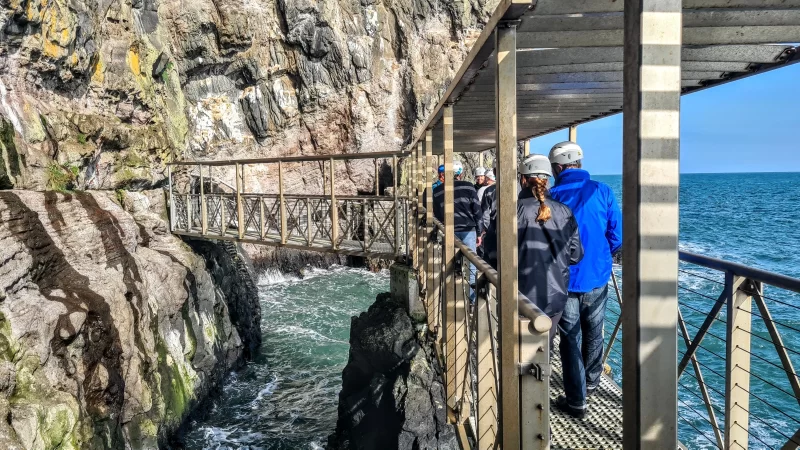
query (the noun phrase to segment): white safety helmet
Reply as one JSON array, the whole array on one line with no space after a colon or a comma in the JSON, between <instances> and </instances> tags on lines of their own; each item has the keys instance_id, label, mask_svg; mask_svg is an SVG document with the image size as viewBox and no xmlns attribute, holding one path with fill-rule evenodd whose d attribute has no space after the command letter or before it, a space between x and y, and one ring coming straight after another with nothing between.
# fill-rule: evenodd
<instances>
[{"instance_id":1,"label":"white safety helmet","mask_svg":"<svg viewBox=\"0 0 800 450\"><path fill-rule=\"evenodd\" d=\"M453 163L453 172L455 176L457 176L461 175L463 171L463 166L460 160L454 160Z\"/></svg>"},{"instance_id":2,"label":"white safety helmet","mask_svg":"<svg viewBox=\"0 0 800 450\"><path fill-rule=\"evenodd\" d=\"M552 164L561 164L563 165L574 164L583 159L583 150L578 144L570 141L564 141L553 146L549 154L549 159Z\"/></svg>"},{"instance_id":3,"label":"white safety helmet","mask_svg":"<svg viewBox=\"0 0 800 450\"><path fill-rule=\"evenodd\" d=\"M552 173L550 160L546 156L538 154L531 154L525 158L520 162L518 170L521 175L547 177L552 177Z\"/></svg>"},{"instance_id":4,"label":"white safety helmet","mask_svg":"<svg viewBox=\"0 0 800 450\"><path fill-rule=\"evenodd\" d=\"M486 169L482 167L477 167L474 171L474 176L476 177L481 176L485 176L486 174Z\"/></svg>"},{"instance_id":5,"label":"white safety helmet","mask_svg":"<svg viewBox=\"0 0 800 450\"><path fill-rule=\"evenodd\" d=\"M486 177L492 181L496 181L496 178L493 170L488 170L485 175Z\"/></svg>"}]
</instances>

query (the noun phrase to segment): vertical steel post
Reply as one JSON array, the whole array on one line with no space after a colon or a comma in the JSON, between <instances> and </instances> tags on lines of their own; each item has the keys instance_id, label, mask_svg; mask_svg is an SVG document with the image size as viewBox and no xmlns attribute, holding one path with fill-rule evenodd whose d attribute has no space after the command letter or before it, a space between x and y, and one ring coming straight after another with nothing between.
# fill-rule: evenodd
<instances>
[{"instance_id":1,"label":"vertical steel post","mask_svg":"<svg viewBox=\"0 0 800 450\"><path fill-rule=\"evenodd\" d=\"M426 242L424 225L424 216L418 208L417 233L417 260L418 282L420 290L425 290L425 270L426 266L424 260L425 242ZM418 146L417 159L417 167L416 186L418 203L419 207L423 207L423 200L424 190L423 192L425 167L423 162L424 158L424 148L421 141Z\"/></svg>"},{"instance_id":2,"label":"vertical steel post","mask_svg":"<svg viewBox=\"0 0 800 450\"><path fill-rule=\"evenodd\" d=\"M727 306L726 360L725 421L725 431L724 436L726 449L740 448L746 450L748 446L749 434L749 422L750 372L751 322L752 296L740 288L748 285L749 281L726 271L725 278L725 287Z\"/></svg>"},{"instance_id":3,"label":"vertical steel post","mask_svg":"<svg viewBox=\"0 0 800 450\"><path fill-rule=\"evenodd\" d=\"M311 203L311 199L307 197L305 198L306 214L306 219L307 223L306 234L307 245L311 246L313 234L312 236L312 224Z\"/></svg>"},{"instance_id":4,"label":"vertical steel post","mask_svg":"<svg viewBox=\"0 0 800 450\"><path fill-rule=\"evenodd\" d=\"M424 178L424 191L426 194L426 201L427 209L426 216L425 239L426 257L425 261L426 267L426 300L430 303L438 293L433 292L433 284L432 279L434 275L433 265L434 257L434 247L433 220L434 216L433 211L433 202L431 169L433 165L433 130L427 130L426 135L426 152Z\"/></svg>"},{"instance_id":5,"label":"vertical steel post","mask_svg":"<svg viewBox=\"0 0 800 450\"><path fill-rule=\"evenodd\" d=\"M380 195L379 186L380 188L379 177L379 160L376 158L374 161L374 169L375 191L375 195L378 196Z\"/></svg>"},{"instance_id":6,"label":"vertical steel post","mask_svg":"<svg viewBox=\"0 0 800 450\"><path fill-rule=\"evenodd\" d=\"M677 399L678 247L679 129L681 76L682 0L624 0L623 185L624 234L623 247L624 286L622 307L623 337L623 444L625 448L643 448L655 450L677 449Z\"/></svg>"},{"instance_id":7,"label":"vertical steel post","mask_svg":"<svg viewBox=\"0 0 800 450\"><path fill-rule=\"evenodd\" d=\"M456 313L455 260L454 209L453 134L453 105L446 105L443 110L443 163L445 168L444 177L444 217L443 223L445 228L443 245L444 287L445 319L444 327L445 333L446 369L446 390L448 405L455 410L457 405L460 384L458 377L460 371L457 364L458 349L456 334L457 330Z\"/></svg>"},{"instance_id":8,"label":"vertical steel post","mask_svg":"<svg viewBox=\"0 0 800 450\"><path fill-rule=\"evenodd\" d=\"M187 215L186 232L191 232L193 224L192 197L191 190L190 188L190 192L186 194L186 209Z\"/></svg>"},{"instance_id":9,"label":"vertical steel post","mask_svg":"<svg viewBox=\"0 0 800 450\"><path fill-rule=\"evenodd\" d=\"M531 154L531 141L529 140L525 140L524 143L524 155L521 156L526 156Z\"/></svg>"},{"instance_id":10,"label":"vertical steel post","mask_svg":"<svg viewBox=\"0 0 800 450\"><path fill-rule=\"evenodd\" d=\"M517 366L519 341L519 329L517 297L518 293L517 218L517 109L516 86L516 23L502 22L495 31L496 81L496 140L498 173L496 197L498 205L497 215L498 239L498 265L499 283L497 290L499 309L499 360L500 394L499 398L501 446L503 450L520 450L520 421L519 374Z\"/></svg>"},{"instance_id":11,"label":"vertical steel post","mask_svg":"<svg viewBox=\"0 0 800 450\"><path fill-rule=\"evenodd\" d=\"M521 450L550 450L549 408L550 400L549 394L550 380L548 373L541 373L541 380L532 375L524 375L520 380L521 412ZM520 364L526 365L531 364L543 368L550 367L549 332L536 332L528 318L520 318L520 353L519 358Z\"/></svg>"},{"instance_id":12,"label":"vertical steel post","mask_svg":"<svg viewBox=\"0 0 800 450\"><path fill-rule=\"evenodd\" d=\"M569 126L569 141L577 143L577 125L573 126Z\"/></svg>"},{"instance_id":13,"label":"vertical steel post","mask_svg":"<svg viewBox=\"0 0 800 450\"><path fill-rule=\"evenodd\" d=\"M244 210L242 200L242 169L240 164L236 162L235 166L236 188L236 201L237 213L238 231L238 235L239 239L243 239L245 231L244 218Z\"/></svg>"},{"instance_id":14,"label":"vertical steel post","mask_svg":"<svg viewBox=\"0 0 800 450\"><path fill-rule=\"evenodd\" d=\"M395 154L392 158L392 168L393 190L394 216L394 221L395 255L396 258L401 256L401 230L403 230L405 225L402 223L401 216L401 210L399 201L398 186L398 159Z\"/></svg>"},{"instance_id":15,"label":"vertical steel post","mask_svg":"<svg viewBox=\"0 0 800 450\"><path fill-rule=\"evenodd\" d=\"M281 243L285 245L287 243L288 233L287 227L288 223L286 213L287 210L285 201L283 179L283 168L282 161L278 162L279 185L279 189L280 227L280 235Z\"/></svg>"},{"instance_id":16,"label":"vertical steel post","mask_svg":"<svg viewBox=\"0 0 800 450\"><path fill-rule=\"evenodd\" d=\"M259 233L260 239L264 240L266 235L266 216L264 206L264 197L258 197L259 211Z\"/></svg>"},{"instance_id":17,"label":"vertical steel post","mask_svg":"<svg viewBox=\"0 0 800 450\"><path fill-rule=\"evenodd\" d=\"M489 322L496 305L493 298L490 294L491 285L483 273L479 271L476 282L476 290L478 306L477 327L477 377L478 381L477 394L477 450L494 450L498 432L498 417L496 383L497 375L495 368L495 359L492 342L494 338Z\"/></svg>"},{"instance_id":18,"label":"vertical steel post","mask_svg":"<svg viewBox=\"0 0 800 450\"><path fill-rule=\"evenodd\" d=\"M172 169L172 165L167 165L168 173L168 178L169 200L170 215L169 220L169 228L171 233L174 232L174 227L176 216L175 206L173 192L173 184Z\"/></svg>"},{"instance_id":19,"label":"vertical steel post","mask_svg":"<svg viewBox=\"0 0 800 450\"><path fill-rule=\"evenodd\" d=\"M335 162L334 158L330 158L330 206L331 228L331 233L332 247L334 250L338 249L338 236L339 232L338 215L338 206L336 202L335 191L335 179L334 175L335 171Z\"/></svg>"},{"instance_id":20,"label":"vertical steel post","mask_svg":"<svg viewBox=\"0 0 800 450\"><path fill-rule=\"evenodd\" d=\"M200 197L201 219L201 233L204 237L207 233L207 207L205 195L204 179L203 174L203 168L202 164L198 164L199 173L200 191Z\"/></svg>"}]
</instances>

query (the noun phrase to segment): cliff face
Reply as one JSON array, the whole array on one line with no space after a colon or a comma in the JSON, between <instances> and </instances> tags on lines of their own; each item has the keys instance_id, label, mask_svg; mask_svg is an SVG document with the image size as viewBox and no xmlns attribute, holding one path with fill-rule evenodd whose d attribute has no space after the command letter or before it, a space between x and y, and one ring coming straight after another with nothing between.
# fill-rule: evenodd
<instances>
[{"instance_id":1,"label":"cliff face","mask_svg":"<svg viewBox=\"0 0 800 450\"><path fill-rule=\"evenodd\" d=\"M99 188L154 185L165 178L164 162L172 158L223 158L399 150L411 137L413 129L431 110L497 1L492 0L2 0L0 6L0 186L30 189ZM356 164L338 168L343 192L369 191L373 183L371 170ZM287 170L287 185L297 192L320 186L319 168L296 168ZM269 190L270 186L259 186L256 173L247 185Z\"/></svg>"},{"instance_id":2,"label":"cliff face","mask_svg":"<svg viewBox=\"0 0 800 450\"><path fill-rule=\"evenodd\" d=\"M350 342L351 346L349 359L342 376L343 383L339 398L339 413L336 430L328 439L328 450L380 450L387 449L410 450L422 449L439 450L455 450L459 448L454 430L447 420L444 386L441 381L441 369L437 361L432 344L424 332L418 332L403 305L393 300L390 294L381 294L368 311L352 319Z\"/></svg>"},{"instance_id":3,"label":"cliff face","mask_svg":"<svg viewBox=\"0 0 800 450\"><path fill-rule=\"evenodd\" d=\"M208 262L190 250L186 244L168 233L165 221L154 211L163 211L163 192L136 193L85 193L67 194L0 191L0 418L0 448L48 449L155 448L184 418L194 404L208 394L247 349L257 345L258 310L241 310L257 303L256 292L247 290L246 274L231 269L226 276L232 284L241 284L238 291L215 282L214 260L225 256L208 252Z\"/></svg>"}]
</instances>

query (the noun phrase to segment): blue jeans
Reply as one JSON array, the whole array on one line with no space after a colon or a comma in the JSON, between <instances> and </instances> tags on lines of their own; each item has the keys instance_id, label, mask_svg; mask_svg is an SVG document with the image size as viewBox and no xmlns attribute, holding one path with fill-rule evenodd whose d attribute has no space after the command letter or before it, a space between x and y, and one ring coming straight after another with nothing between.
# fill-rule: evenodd
<instances>
[{"instance_id":1,"label":"blue jeans","mask_svg":"<svg viewBox=\"0 0 800 450\"><path fill-rule=\"evenodd\" d=\"M475 231L459 232L457 231L453 234L465 245L469 248L474 252L476 251L477 236ZM469 292L469 296L471 301L475 301L475 290L471 287L475 285L476 275L476 268L471 264L469 264L469 272L470 270L469 279L470 287Z\"/></svg>"},{"instance_id":2,"label":"blue jeans","mask_svg":"<svg viewBox=\"0 0 800 450\"><path fill-rule=\"evenodd\" d=\"M585 408L587 389L591 390L596 388L599 384L603 369L602 359L604 343L603 330L608 294L608 285L594 289L587 293L569 293L569 297L559 324L560 342L560 349L562 361L565 393L568 405L575 408Z\"/></svg>"}]
</instances>

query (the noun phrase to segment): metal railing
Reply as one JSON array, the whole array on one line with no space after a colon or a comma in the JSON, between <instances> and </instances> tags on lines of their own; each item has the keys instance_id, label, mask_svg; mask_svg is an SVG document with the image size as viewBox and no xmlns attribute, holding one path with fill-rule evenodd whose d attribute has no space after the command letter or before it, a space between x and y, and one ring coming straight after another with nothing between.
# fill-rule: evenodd
<instances>
[{"instance_id":1,"label":"metal railing","mask_svg":"<svg viewBox=\"0 0 800 450\"><path fill-rule=\"evenodd\" d=\"M800 447L800 383L795 367L800 357L800 280L726 261L681 251L679 294L679 324L677 334L680 349L678 372L680 439L689 448L751 449L795 449ZM616 299L609 302L606 330L610 331L604 356L619 382L622 355L619 337L622 333L619 309L622 287L615 273L609 285Z\"/></svg>"},{"instance_id":2,"label":"metal railing","mask_svg":"<svg viewBox=\"0 0 800 450\"><path fill-rule=\"evenodd\" d=\"M444 225L433 218L433 232L424 243L422 260L429 270L419 278L424 287L429 330L438 342L444 368L444 378L448 408L451 418L463 436L461 444L468 443L471 448L486 450L497 448L500 443L499 430L501 412L498 400L503 384L500 379L499 354L502 345L499 331L496 290L499 283L497 272L461 241L455 238L454 264L449 270L443 262ZM549 448L549 390L550 362L549 334L553 321L522 294L518 293L519 314L518 333L518 377L505 383L519 383L519 410L502 418L506 427L514 421L521 434L522 449Z\"/></svg>"},{"instance_id":3,"label":"metal railing","mask_svg":"<svg viewBox=\"0 0 800 450\"><path fill-rule=\"evenodd\" d=\"M172 233L204 238L230 240L376 258L395 259L404 258L409 252L409 200L398 192L397 154L381 154L353 156L347 159L375 158L375 192L379 192L378 158L388 156L391 162L391 176L394 181L390 195L349 196L337 195L335 191L334 170L336 161L344 159L341 155L330 158L277 158L245 161L176 163L170 166L169 181L170 224ZM329 182L325 194L289 194L284 192L284 161L298 163L311 161L328 163L330 168ZM245 167L278 163L278 193L262 193L250 192L245 189L244 177ZM213 178L207 173L212 167L220 173L226 168L235 170L235 183L229 183ZM181 183L174 182L173 166L181 166L183 170Z\"/></svg>"}]
</instances>

